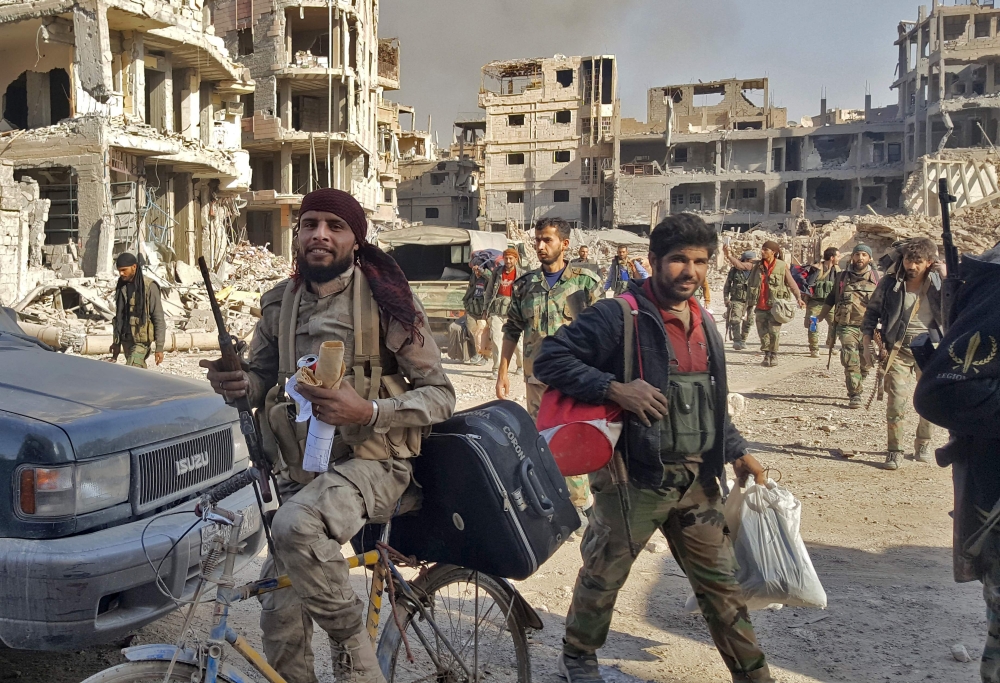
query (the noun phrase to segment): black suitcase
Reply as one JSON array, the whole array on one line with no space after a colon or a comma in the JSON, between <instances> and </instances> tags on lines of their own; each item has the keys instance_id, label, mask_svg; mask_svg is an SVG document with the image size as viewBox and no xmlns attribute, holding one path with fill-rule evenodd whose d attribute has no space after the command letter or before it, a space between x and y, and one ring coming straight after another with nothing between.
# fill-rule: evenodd
<instances>
[{"instance_id":1,"label":"black suitcase","mask_svg":"<svg viewBox=\"0 0 1000 683\"><path fill-rule=\"evenodd\" d=\"M497 401L457 414L437 426L423 442L422 455L413 461L415 479L423 487L423 503L420 511L394 519L389 544L406 555L414 555L423 560L455 564L505 578L524 579L534 573L581 524L565 482L544 439L538 433L528 413L519 405L509 401Z\"/></svg>"}]
</instances>

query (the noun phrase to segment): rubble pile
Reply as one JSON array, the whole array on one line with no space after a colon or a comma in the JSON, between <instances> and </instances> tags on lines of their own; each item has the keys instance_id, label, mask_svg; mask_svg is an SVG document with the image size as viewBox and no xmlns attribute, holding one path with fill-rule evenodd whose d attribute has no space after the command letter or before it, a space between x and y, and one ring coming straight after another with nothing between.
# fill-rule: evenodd
<instances>
[{"instance_id":1,"label":"rubble pile","mask_svg":"<svg viewBox=\"0 0 1000 683\"><path fill-rule=\"evenodd\" d=\"M942 239L941 217L896 214L889 216L858 216L841 218L830 224L847 225L854 229L859 241L887 248L894 242L920 237L928 237L940 246ZM987 204L981 206L959 211L952 218L951 224L954 242L960 253L979 254L993 247L1000 239L1000 207Z\"/></svg>"}]
</instances>

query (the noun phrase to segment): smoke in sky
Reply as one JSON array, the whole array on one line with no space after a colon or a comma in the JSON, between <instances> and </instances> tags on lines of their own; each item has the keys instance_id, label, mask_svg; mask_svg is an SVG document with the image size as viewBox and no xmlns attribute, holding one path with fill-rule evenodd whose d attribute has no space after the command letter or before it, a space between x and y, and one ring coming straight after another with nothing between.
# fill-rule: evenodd
<instances>
[{"instance_id":1,"label":"smoke in sky","mask_svg":"<svg viewBox=\"0 0 1000 683\"><path fill-rule=\"evenodd\" d=\"M835 3L801 0L381 0L379 35L401 38L402 90L387 97L416 107L418 128L425 128L427 115L432 115L443 146L451 141L451 123L459 112L477 111L481 66L493 60L568 55L616 54L623 116L646 120L646 90L657 85L768 75L775 105L789 107L789 119L818 113L821 88L827 88L830 107L862 108L867 81L876 106L894 103L898 94L888 88L893 80L897 48L893 45L899 20L916 18L917 2L909 0L843 0Z\"/></svg>"}]
</instances>

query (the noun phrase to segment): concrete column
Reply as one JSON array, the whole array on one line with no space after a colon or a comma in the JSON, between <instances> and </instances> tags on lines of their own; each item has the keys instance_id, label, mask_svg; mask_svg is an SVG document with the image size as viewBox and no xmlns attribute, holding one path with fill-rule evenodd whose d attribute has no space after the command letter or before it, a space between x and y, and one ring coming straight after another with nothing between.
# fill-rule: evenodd
<instances>
[{"instance_id":1,"label":"concrete column","mask_svg":"<svg viewBox=\"0 0 1000 683\"><path fill-rule=\"evenodd\" d=\"M49 74L32 71L26 71L27 104L28 108L27 128L37 128L52 125L51 114L50 85Z\"/></svg>"},{"instance_id":2,"label":"concrete column","mask_svg":"<svg viewBox=\"0 0 1000 683\"><path fill-rule=\"evenodd\" d=\"M282 161L282 153L280 150L272 154L272 186L275 191L280 192L282 185L283 166ZM283 148L285 143L281 144Z\"/></svg>"},{"instance_id":3,"label":"concrete column","mask_svg":"<svg viewBox=\"0 0 1000 683\"><path fill-rule=\"evenodd\" d=\"M109 203L105 177L106 169L101 155L88 155L87 161L77 165L77 205L79 240L82 247L81 266L85 275L89 277L103 273L110 273L112 269L112 255L114 240L113 212Z\"/></svg>"},{"instance_id":4,"label":"concrete column","mask_svg":"<svg viewBox=\"0 0 1000 683\"><path fill-rule=\"evenodd\" d=\"M859 174L862 166L863 142L863 133L858 133L856 137L855 146L855 169Z\"/></svg>"},{"instance_id":5,"label":"concrete column","mask_svg":"<svg viewBox=\"0 0 1000 683\"><path fill-rule=\"evenodd\" d=\"M715 143L715 174L717 175L722 173L722 142L717 140Z\"/></svg>"},{"instance_id":6,"label":"concrete column","mask_svg":"<svg viewBox=\"0 0 1000 683\"><path fill-rule=\"evenodd\" d=\"M201 113L200 94L201 85L199 73L194 69L188 68L182 71L180 82L174 85L181 88L181 120L179 124L179 131L187 138L193 140L200 140Z\"/></svg>"},{"instance_id":7,"label":"concrete column","mask_svg":"<svg viewBox=\"0 0 1000 683\"><path fill-rule=\"evenodd\" d=\"M765 160L764 164L765 172L775 172L772 163L773 143L773 139L769 135L766 139L766 153Z\"/></svg>"},{"instance_id":8,"label":"concrete column","mask_svg":"<svg viewBox=\"0 0 1000 683\"><path fill-rule=\"evenodd\" d=\"M206 146L211 146L213 137L214 117L212 99L213 87L211 83L202 82L200 88L200 96L199 101L200 111L199 115L200 121L199 131L202 144Z\"/></svg>"},{"instance_id":9,"label":"concrete column","mask_svg":"<svg viewBox=\"0 0 1000 683\"><path fill-rule=\"evenodd\" d=\"M288 65L292 65L294 61L293 42L293 30L291 22L289 20L288 13L286 12L284 17L285 39L284 49L286 58L285 63Z\"/></svg>"},{"instance_id":10,"label":"concrete column","mask_svg":"<svg viewBox=\"0 0 1000 683\"><path fill-rule=\"evenodd\" d=\"M992 94L996 92L995 80L996 68L996 64L993 62L987 62L986 67L986 81L985 94Z\"/></svg>"},{"instance_id":11,"label":"concrete column","mask_svg":"<svg viewBox=\"0 0 1000 683\"><path fill-rule=\"evenodd\" d=\"M177 258L193 265L196 258L196 244L195 236L198 219L192 175L188 173L178 173L173 177L175 217L176 223L173 227L173 245Z\"/></svg>"},{"instance_id":12,"label":"concrete column","mask_svg":"<svg viewBox=\"0 0 1000 683\"><path fill-rule=\"evenodd\" d=\"M924 119L925 132L923 154L930 154L933 150L933 136L932 123L929 116L925 116ZM921 156L919 149L915 149L915 158ZM919 127L915 133L915 143L918 138L919 132Z\"/></svg>"},{"instance_id":13,"label":"concrete column","mask_svg":"<svg viewBox=\"0 0 1000 683\"><path fill-rule=\"evenodd\" d=\"M164 82L163 89L165 101L165 114L164 119L166 132L176 132L179 122L174 120L173 95L174 88L180 85L173 82L173 71L170 53L167 53L165 57L160 59L165 63Z\"/></svg>"},{"instance_id":14,"label":"concrete column","mask_svg":"<svg viewBox=\"0 0 1000 683\"><path fill-rule=\"evenodd\" d=\"M141 120L146 121L147 104L145 100L145 61L144 38L141 32L135 31L132 35L130 58L130 65L129 78L131 82L132 114Z\"/></svg>"},{"instance_id":15,"label":"concrete column","mask_svg":"<svg viewBox=\"0 0 1000 683\"><path fill-rule=\"evenodd\" d=\"M280 110L281 126L284 130L292 130L292 80L287 78L280 81L280 91L279 106Z\"/></svg>"},{"instance_id":16,"label":"concrete column","mask_svg":"<svg viewBox=\"0 0 1000 683\"><path fill-rule=\"evenodd\" d=\"M721 181L716 181L714 184L714 210L717 212L721 211L722 205L722 198ZM668 192L667 204L668 210L667 212L669 213L669 194Z\"/></svg>"},{"instance_id":17,"label":"concrete column","mask_svg":"<svg viewBox=\"0 0 1000 683\"><path fill-rule=\"evenodd\" d=\"M273 229L272 244L272 251L276 254L282 256L291 262L292 255L292 235L291 206L287 204L282 204L278 210L274 212L274 218L272 222Z\"/></svg>"},{"instance_id":18,"label":"concrete column","mask_svg":"<svg viewBox=\"0 0 1000 683\"><path fill-rule=\"evenodd\" d=\"M112 73L112 57L110 47L110 37L107 18L107 5L100 0L84 1L76 5L73 10L73 19L75 39L74 62L79 80L77 85L99 102L106 103L114 89Z\"/></svg>"},{"instance_id":19,"label":"concrete column","mask_svg":"<svg viewBox=\"0 0 1000 683\"><path fill-rule=\"evenodd\" d=\"M305 194L313 189L309 185L310 169L309 154L302 154L299 159L299 169L300 187L292 189L297 193Z\"/></svg>"},{"instance_id":20,"label":"concrete column","mask_svg":"<svg viewBox=\"0 0 1000 683\"><path fill-rule=\"evenodd\" d=\"M280 181L278 186L281 194L291 194L293 191L292 183L293 173L292 150L292 143L286 142L281 144L280 157Z\"/></svg>"}]
</instances>

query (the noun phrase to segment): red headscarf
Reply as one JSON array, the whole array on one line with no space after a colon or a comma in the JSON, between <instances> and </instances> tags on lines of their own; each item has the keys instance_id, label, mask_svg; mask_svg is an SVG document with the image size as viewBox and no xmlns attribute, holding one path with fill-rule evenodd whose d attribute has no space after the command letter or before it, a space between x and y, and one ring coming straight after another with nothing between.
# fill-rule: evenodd
<instances>
[{"instance_id":1,"label":"red headscarf","mask_svg":"<svg viewBox=\"0 0 1000 683\"><path fill-rule=\"evenodd\" d=\"M414 304L412 292L406 277L394 259L367 240L368 222L363 208L354 197L344 191L323 187L304 196L299 213L300 217L308 211L320 211L332 213L340 217L351 227L358 245L355 260L356 265L366 276L374 298L380 309L403 325L412 340L423 343L423 337L416 327L423 321ZM297 282L302 281L297 269L293 276Z\"/></svg>"}]
</instances>

